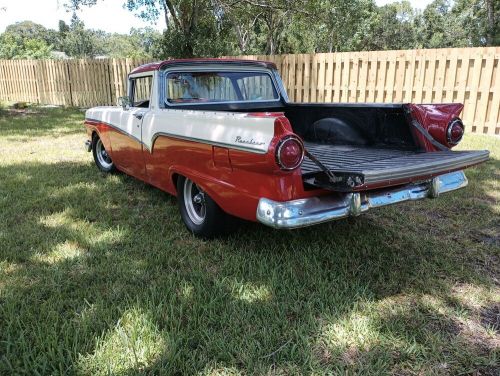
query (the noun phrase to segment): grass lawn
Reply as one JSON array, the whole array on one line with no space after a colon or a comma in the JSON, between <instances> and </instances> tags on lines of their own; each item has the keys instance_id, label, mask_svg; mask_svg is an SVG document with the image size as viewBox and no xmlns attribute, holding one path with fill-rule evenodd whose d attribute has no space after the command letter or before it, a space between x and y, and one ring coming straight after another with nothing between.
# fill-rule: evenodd
<instances>
[{"instance_id":1,"label":"grass lawn","mask_svg":"<svg viewBox=\"0 0 500 376\"><path fill-rule=\"evenodd\" d=\"M204 242L187 233L180 219L175 198L122 174L104 175L94 166L91 154L84 151L83 112L76 110L32 109L30 113L0 113L0 374L66 374L93 375L172 374L229 375L252 374L292 375L297 374L498 375L500 371L500 138L467 135L461 149L491 149L492 161L468 171L469 187L439 198L378 209L363 216L295 231L276 231L257 224L243 224L232 237Z\"/></svg>"}]
</instances>

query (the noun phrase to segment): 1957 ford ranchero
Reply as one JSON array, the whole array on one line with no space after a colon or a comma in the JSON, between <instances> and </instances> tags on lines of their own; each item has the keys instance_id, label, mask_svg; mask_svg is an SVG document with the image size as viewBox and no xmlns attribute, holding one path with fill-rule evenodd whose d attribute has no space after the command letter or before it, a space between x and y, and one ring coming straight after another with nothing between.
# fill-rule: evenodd
<instances>
[{"instance_id":1,"label":"1957 ford ranchero","mask_svg":"<svg viewBox=\"0 0 500 376\"><path fill-rule=\"evenodd\" d=\"M197 236L212 237L224 230L231 215L278 228L296 228L361 214L371 208L430 197L467 186L467 180L462 169L486 161L489 156L489 151L450 151L463 137L464 127L458 116L464 107L460 104L306 104L290 103L274 63L258 61L218 59L193 60L171 60L139 66L129 74L128 96L119 98L119 106L90 108L86 113L85 123L89 140L85 143L100 171L109 172L118 169L178 197L181 216L188 229Z\"/></svg>"}]
</instances>

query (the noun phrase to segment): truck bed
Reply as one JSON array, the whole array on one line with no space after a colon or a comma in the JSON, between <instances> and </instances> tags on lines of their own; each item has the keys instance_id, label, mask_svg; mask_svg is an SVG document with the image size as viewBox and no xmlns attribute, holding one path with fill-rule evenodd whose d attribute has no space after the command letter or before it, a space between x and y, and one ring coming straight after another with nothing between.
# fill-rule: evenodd
<instances>
[{"instance_id":1,"label":"truck bed","mask_svg":"<svg viewBox=\"0 0 500 376\"><path fill-rule=\"evenodd\" d=\"M416 181L423 178L437 175L464 168L488 160L489 151L453 151L423 152L362 146L334 145L311 142L304 142L305 148L329 170L334 173L358 174L363 177L364 183L361 188L373 185L401 183ZM328 188L326 176L322 169L310 159L305 157L301 166L303 178L308 184L319 187Z\"/></svg>"}]
</instances>

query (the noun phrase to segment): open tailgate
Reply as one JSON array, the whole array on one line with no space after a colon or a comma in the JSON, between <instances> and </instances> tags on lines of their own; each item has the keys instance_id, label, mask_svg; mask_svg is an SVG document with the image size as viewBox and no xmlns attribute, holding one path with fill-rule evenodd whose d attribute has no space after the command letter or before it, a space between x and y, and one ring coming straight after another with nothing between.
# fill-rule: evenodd
<instances>
[{"instance_id":1,"label":"open tailgate","mask_svg":"<svg viewBox=\"0 0 500 376\"><path fill-rule=\"evenodd\" d=\"M486 150L474 151L452 151L422 152L355 146L331 145L306 142L304 144L310 156L305 158L301 166L303 178L306 184L316 187L339 191L355 191L420 181L442 174L462 169L488 160L490 152Z\"/></svg>"}]
</instances>

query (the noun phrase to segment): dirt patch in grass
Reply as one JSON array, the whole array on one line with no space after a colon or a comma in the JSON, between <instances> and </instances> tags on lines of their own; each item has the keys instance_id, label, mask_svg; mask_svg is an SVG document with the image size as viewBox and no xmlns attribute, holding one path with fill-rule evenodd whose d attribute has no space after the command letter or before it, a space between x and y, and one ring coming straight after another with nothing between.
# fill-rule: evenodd
<instances>
[{"instance_id":1,"label":"dirt patch in grass","mask_svg":"<svg viewBox=\"0 0 500 376\"><path fill-rule=\"evenodd\" d=\"M485 328L490 328L500 335L500 303L494 303L482 309L480 314L481 318L481 322Z\"/></svg>"},{"instance_id":2,"label":"dirt patch in grass","mask_svg":"<svg viewBox=\"0 0 500 376\"><path fill-rule=\"evenodd\" d=\"M4 116L15 117L32 115L43 116L50 116L46 112L39 108L34 107L36 108L23 108L25 109L8 108L3 110L3 114Z\"/></svg>"},{"instance_id":3,"label":"dirt patch in grass","mask_svg":"<svg viewBox=\"0 0 500 376\"><path fill-rule=\"evenodd\" d=\"M475 371L471 373L466 374L468 375L473 376L498 376L500 373L500 366L488 366L484 367L481 367Z\"/></svg>"},{"instance_id":4,"label":"dirt patch in grass","mask_svg":"<svg viewBox=\"0 0 500 376\"><path fill-rule=\"evenodd\" d=\"M486 330L484 326L478 321L474 319L469 319L467 320L461 320L459 324L460 326L460 331L459 335L461 340L462 340L473 348L484 354L488 354L500 349L500 337L497 333L489 334Z\"/></svg>"}]
</instances>

